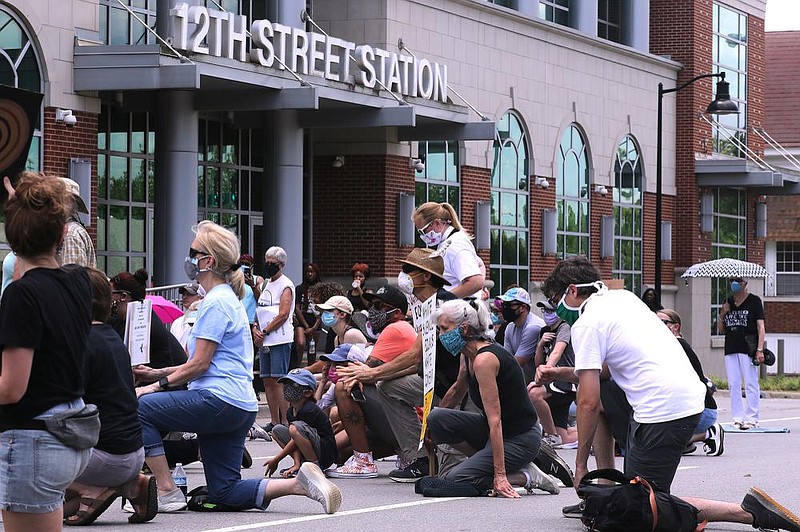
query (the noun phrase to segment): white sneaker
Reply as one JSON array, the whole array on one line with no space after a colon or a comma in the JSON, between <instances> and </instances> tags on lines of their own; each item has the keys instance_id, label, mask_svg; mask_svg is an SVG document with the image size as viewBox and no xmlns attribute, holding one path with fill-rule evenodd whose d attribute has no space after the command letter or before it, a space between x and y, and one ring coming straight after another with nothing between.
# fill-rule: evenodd
<instances>
[{"instance_id":1,"label":"white sneaker","mask_svg":"<svg viewBox=\"0 0 800 532\"><path fill-rule=\"evenodd\" d=\"M375 463L365 460L361 460L356 458L347 462L342 466L333 470L327 470L327 476L333 478L376 478L378 475L378 470Z\"/></svg>"},{"instance_id":2,"label":"white sneaker","mask_svg":"<svg viewBox=\"0 0 800 532\"><path fill-rule=\"evenodd\" d=\"M559 488L553 478L541 471L535 464L531 462L524 467L522 471L529 480L524 487L529 493L533 491L533 489L539 489L555 495L559 493Z\"/></svg>"},{"instance_id":3,"label":"white sneaker","mask_svg":"<svg viewBox=\"0 0 800 532\"><path fill-rule=\"evenodd\" d=\"M707 455L712 456L720 456L724 451L724 431L722 427L719 423L714 423L709 429L710 437L704 440L704 450Z\"/></svg>"},{"instance_id":4,"label":"white sneaker","mask_svg":"<svg viewBox=\"0 0 800 532\"><path fill-rule=\"evenodd\" d=\"M334 514L339 508L342 501L342 496L338 487L326 478L319 466L311 462L304 462L301 466L296 477L298 483L307 493L309 498L316 500L321 504L327 514Z\"/></svg>"},{"instance_id":5,"label":"white sneaker","mask_svg":"<svg viewBox=\"0 0 800 532\"><path fill-rule=\"evenodd\" d=\"M562 445L562 439L560 435L556 434L547 434L542 437L542 441L545 441L554 447Z\"/></svg>"},{"instance_id":6,"label":"white sneaker","mask_svg":"<svg viewBox=\"0 0 800 532\"><path fill-rule=\"evenodd\" d=\"M187 502L186 497L180 489L181 488L177 488L164 495L158 495L158 513L168 513L181 511L187 508Z\"/></svg>"},{"instance_id":7,"label":"white sneaker","mask_svg":"<svg viewBox=\"0 0 800 532\"><path fill-rule=\"evenodd\" d=\"M123 503L121 508L123 512L130 513L135 513L135 511L131 502L127 499L123 499Z\"/></svg>"}]
</instances>

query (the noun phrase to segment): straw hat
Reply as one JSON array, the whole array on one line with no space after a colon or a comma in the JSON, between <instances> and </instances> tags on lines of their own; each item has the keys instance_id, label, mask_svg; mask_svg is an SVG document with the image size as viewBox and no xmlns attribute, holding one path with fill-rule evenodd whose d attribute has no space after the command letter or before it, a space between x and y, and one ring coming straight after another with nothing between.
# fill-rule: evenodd
<instances>
[{"instance_id":1,"label":"straw hat","mask_svg":"<svg viewBox=\"0 0 800 532\"><path fill-rule=\"evenodd\" d=\"M444 259L435 250L426 248L414 248L404 260L396 259L398 262L409 265L427 272L441 279L444 285L451 285L444 277Z\"/></svg>"}]
</instances>

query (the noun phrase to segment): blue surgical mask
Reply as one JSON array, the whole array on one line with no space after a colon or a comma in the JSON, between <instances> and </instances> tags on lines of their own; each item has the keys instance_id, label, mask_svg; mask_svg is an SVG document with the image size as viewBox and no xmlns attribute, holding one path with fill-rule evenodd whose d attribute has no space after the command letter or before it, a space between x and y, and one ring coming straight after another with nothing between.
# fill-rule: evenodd
<instances>
[{"instance_id":1,"label":"blue surgical mask","mask_svg":"<svg viewBox=\"0 0 800 532\"><path fill-rule=\"evenodd\" d=\"M467 344L466 340L461 332L460 328L457 327L440 335L439 340L448 352L455 357L459 356L461 352Z\"/></svg>"},{"instance_id":2,"label":"blue surgical mask","mask_svg":"<svg viewBox=\"0 0 800 532\"><path fill-rule=\"evenodd\" d=\"M503 320L494 313L491 313L491 315L492 325L496 326L502 324Z\"/></svg>"},{"instance_id":3,"label":"blue surgical mask","mask_svg":"<svg viewBox=\"0 0 800 532\"><path fill-rule=\"evenodd\" d=\"M738 281L734 281L730 283L731 290L735 293L739 292L741 289L741 285Z\"/></svg>"},{"instance_id":4,"label":"blue surgical mask","mask_svg":"<svg viewBox=\"0 0 800 532\"><path fill-rule=\"evenodd\" d=\"M339 321L335 314L331 311L327 310L322 313L321 318L322 323L327 327L331 327Z\"/></svg>"},{"instance_id":5,"label":"blue surgical mask","mask_svg":"<svg viewBox=\"0 0 800 532\"><path fill-rule=\"evenodd\" d=\"M543 312L543 318L546 324L551 327L558 323L559 319L560 319L556 312Z\"/></svg>"}]
</instances>

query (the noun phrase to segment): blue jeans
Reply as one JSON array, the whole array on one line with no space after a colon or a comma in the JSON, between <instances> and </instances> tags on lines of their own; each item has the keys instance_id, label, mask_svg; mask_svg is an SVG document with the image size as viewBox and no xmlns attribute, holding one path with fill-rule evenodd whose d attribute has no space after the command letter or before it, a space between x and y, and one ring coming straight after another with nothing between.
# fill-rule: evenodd
<instances>
[{"instance_id":1,"label":"blue jeans","mask_svg":"<svg viewBox=\"0 0 800 532\"><path fill-rule=\"evenodd\" d=\"M701 414L700 419L697 426L694 431L694 434L705 434L708 429L717 421L717 410L715 409L705 408Z\"/></svg>"},{"instance_id":2,"label":"blue jeans","mask_svg":"<svg viewBox=\"0 0 800 532\"><path fill-rule=\"evenodd\" d=\"M164 455L161 431L180 431L197 433L199 446L202 457L210 501L230 506L237 509L266 508L264 500L266 481L262 479L242 480L240 471L246 436L256 417L256 412L247 412L225 402L206 390L182 390L149 394L139 398L138 416L141 423L146 457Z\"/></svg>"}]
</instances>

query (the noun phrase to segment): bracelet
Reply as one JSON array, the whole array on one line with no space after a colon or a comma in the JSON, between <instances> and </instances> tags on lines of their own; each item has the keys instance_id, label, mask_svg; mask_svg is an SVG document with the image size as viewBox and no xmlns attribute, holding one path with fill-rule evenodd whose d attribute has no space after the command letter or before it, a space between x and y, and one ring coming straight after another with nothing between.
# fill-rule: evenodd
<instances>
[{"instance_id":1,"label":"bracelet","mask_svg":"<svg viewBox=\"0 0 800 532\"><path fill-rule=\"evenodd\" d=\"M759 352L763 352L763 348L757 348L756 351Z\"/></svg>"}]
</instances>

